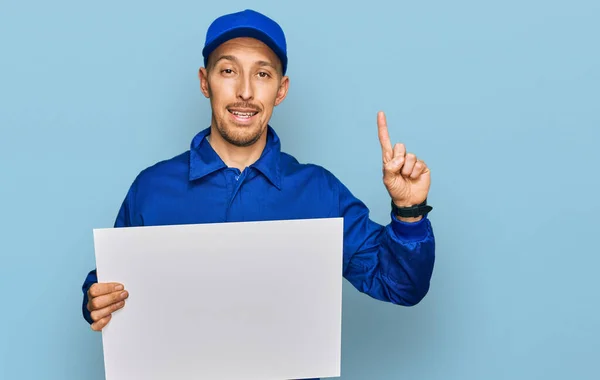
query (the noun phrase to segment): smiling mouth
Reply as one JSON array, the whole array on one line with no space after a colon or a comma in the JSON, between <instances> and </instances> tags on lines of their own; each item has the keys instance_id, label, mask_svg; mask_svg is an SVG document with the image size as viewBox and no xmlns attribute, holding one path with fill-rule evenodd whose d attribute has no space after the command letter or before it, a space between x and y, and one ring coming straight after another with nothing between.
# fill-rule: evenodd
<instances>
[{"instance_id":1,"label":"smiling mouth","mask_svg":"<svg viewBox=\"0 0 600 380\"><path fill-rule=\"evenodd\" d=\"M247 120L258 114L258 111L239 111L228 109L229 112L237 118L243 120Z\"/></svg>"}]
</instances>

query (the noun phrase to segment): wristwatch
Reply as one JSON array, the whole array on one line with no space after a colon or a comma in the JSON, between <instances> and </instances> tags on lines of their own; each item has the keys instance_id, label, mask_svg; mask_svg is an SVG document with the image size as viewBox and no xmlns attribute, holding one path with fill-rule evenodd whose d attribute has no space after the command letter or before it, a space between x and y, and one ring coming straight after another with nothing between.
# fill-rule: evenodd
<instances>
[{"instance_id":1,"label":"wristwatch","mask_svg":"<svg viewBox=\"0 0 600 380\"><path fill-rule=\"evenodd\" d=\"M425 201L420 204L415 205L407 207L399 207L395 205L393 201L391 203L393 214L400 217L416 217L428 214L432 210L432 206L427 205L427 198Z\"/></svg>"}]
</instances>

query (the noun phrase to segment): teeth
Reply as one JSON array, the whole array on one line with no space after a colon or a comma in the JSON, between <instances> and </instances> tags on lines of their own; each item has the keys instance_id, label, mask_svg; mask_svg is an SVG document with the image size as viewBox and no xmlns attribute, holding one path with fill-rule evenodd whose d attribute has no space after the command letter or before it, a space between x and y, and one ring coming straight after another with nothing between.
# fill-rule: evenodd
<instances>
[{"instance_id":1,"label":"teeth","mask_svg":"<svg viewBox=\"0 0 600 380\"><path fill-rule=\"evenodd\" d=\"M254 112L245 112L229 111L233 114L237 116L242 117L248 118L254 115L256 113Z\"/></svg>"}]
</instances>

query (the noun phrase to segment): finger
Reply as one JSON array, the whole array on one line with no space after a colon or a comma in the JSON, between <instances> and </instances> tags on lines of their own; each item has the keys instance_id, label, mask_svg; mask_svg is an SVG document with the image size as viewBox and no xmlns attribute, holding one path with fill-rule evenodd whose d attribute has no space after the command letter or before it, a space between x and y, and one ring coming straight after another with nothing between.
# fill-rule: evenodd
<instances>
[{"instance_id":1,"label":"finger","mask_svg":"<svg viewBox=\"0 0 600 380\"><path fill-rule=\"evenodd\" d=\"M126 290L121 292L115 292L90 299L88 303L88 310L91 311L98 310L111 305L115 303L119 302L128 298L129 294Z\"/></svg>"},{"instance_id":2,"label":"finger","mask_svg":"<svg viewBox=\"0 0 600 380\"><path fill-rule=\"evenodd\" d=\"M392 146L390 141L386 118L384 113L381 110L378 114L377 122L378 126L378 135L382 150L383 161L387 163L393 158L393 153Z\"/></svg>"},{"instance_id":3,"label":"finger","mask_svg":"<svg viewBox=\"0 0 600 380\"><path fill-rule=\"evenodd\" d=\"M427 168L426 164L421 160L417 160L413 169L410 175L410 178L415 179L419 178L425 171Z\"/></svg>"},{"instance_id":4,"label":"finger","mask_svg":"<svg viewBox=\"0 0 600 380\"><path fill-rule=\"evenodd\" d=\"M91 312L91 317L93 321L98 321L103 318L124 307L125 303L124 301L120 301L104 308L97 310Z\"/></svg>"},{"instance_id":5,"label":"finger","mask_svg":"<svg viewBox=\"0 0 600 380\"><path fill-rule=\"evenodd\" d=\"M91 326L92 330L96 331L100 331L107 325L110 320L112 316L110 315L107 316L93 323L92 324Z\"/></svg>"},{"instance_id":6,"label":"finger","mask_svg":"<svg viewBox=\"0 0 600 380\"><path fill-rule=\"evenodd\" d=\"M407 153L405 157L405 162L402 168L401 173L402 175L406 177L410 175L413 170L415 165L417 161L417 159L415 155L411 153Z\"/></svg>"},{"instance_id":7,"label":"finger","mask_svg":"<svg viewBox=\"0 0 600 380\"><path fill-rule=\"evenodd\" d=\"M88 298L94 298L103 295L122 290L125 289L123 285L119 283L112 282L110 283L96 283L91 286L88 290Z\"/></svg>"},{"instance_id":8,"label":"finger","mask_svg":"<svg viewBox=\"0 0 600 380\"><path fill-rule=\"evenodd\" d=\"M393 156L391 161L387 163L387 170L391 173L395 174L399 173L405 161L405 154L406 150L403 144L398 143L394 145Z\"/></svg>"},{"instance_id":9,"label":"finger","mask_svg":"<svg viewBox=\"0 0 600 380\"><path fill-rule=\"evenodd\" d=\"M399 156L394 156L394 158L390 161L384 164L383 172L384 170L384 176L397 176L400 172L402 168L405 163L405 156L401 155L397 155Z\"/></svg>"},{"instance_id":10,"label":"finger","mask_svg":"<svg viewBox=\"0 0 600 380\"><path fill-rule=\"evenodd\" d=\"M395 159L400 157L404 158L406 154L406 150L405 145L401 143L396 143L393 150L393 158Z\"/></svg>"}]
</instances>

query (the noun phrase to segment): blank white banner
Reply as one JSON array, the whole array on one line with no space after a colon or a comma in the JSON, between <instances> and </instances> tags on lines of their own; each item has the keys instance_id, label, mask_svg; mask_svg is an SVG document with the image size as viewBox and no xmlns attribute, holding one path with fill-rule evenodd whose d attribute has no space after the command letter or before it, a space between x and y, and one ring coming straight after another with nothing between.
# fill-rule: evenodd
<instances>
[{"instance_id":1,"label":"blank white banner","mask_svg":"<svg viewBox=\"0 0 600 380\"><path fill-rule=\"evenodd\" d=\"M102 332L106 380L156 379L277 380L340 376L341 358L341 323L343 218L318 219L99 229L94 229L94 242L99 282L121 282L130 293L125 307L114 314L112 319Z\"/></svg>"}]
</instances>

